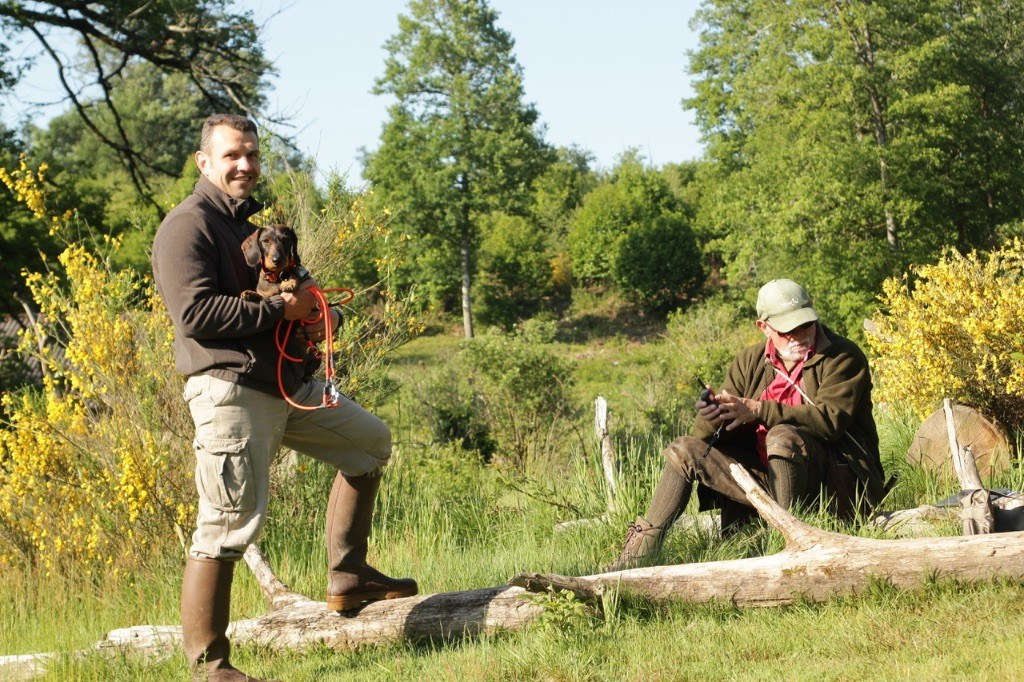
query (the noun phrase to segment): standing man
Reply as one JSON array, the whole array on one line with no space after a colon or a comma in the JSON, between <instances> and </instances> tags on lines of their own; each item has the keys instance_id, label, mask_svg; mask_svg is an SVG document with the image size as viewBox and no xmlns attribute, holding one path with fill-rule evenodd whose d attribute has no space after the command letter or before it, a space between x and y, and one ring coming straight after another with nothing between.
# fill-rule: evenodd
<instances>
[{"instance_id":1,"label":"standing man","mask_svg":"<svg viewBox=\"0 0 1024 682\"><path fill-rule=\"evenodd\" d=\"M247 264L240 244L256 228L248 219L263 207L251 196L261 172L256 124L242 116L218 114L205 120L195 161L202 175L192 194L167 215L154 239L152 260L155 282L175 328L174 349L177 369L188 377L184 392L195 426L195 477L199 498L197 523L184 571L181 605L185 655L195 678L233 682L252 679L230 666L227 635L233 567L258 537L267 517L270 463L281 443L338 469L328 501L327 526L328 560L327 605L330 610L350 610L368 601L416 595L418 586L413 578L392 579L366 564L368 538L382 469L391 456L391 434L386 424L343 395L335 408L302 410L290 406L281 393L283 389L295 403L314 408L322 402L325 383L310 378L301 363L284 362L279 384L275 327L279 321L309 319L317 300L306 288L253 301L242 300L241 292L256 288L258 273ZM298 333L315 342L323 339L324 325L302 328ZM293 338L289 355L302 355L302 344ZM327 317L335 327L341 318L333 308Z\"/></svg>"},{"instance_id":2,"label":"standing man","mask_svg":"<svg viewBox=\"0 0 1024 682\"><path fill-rule=\"evenodd\" d=\"M621 555L607 570L621 570L635 566L657 551L666 532L687 506L694 483L699 483L698 494L701 510L721 506L723 533L754 516L745 494L729 473L730 464L741 463L781 506L789 508L796 503L814 501L824 488L837 514L847 520L882 501L884 490L877 431L872 415L871 382L867 359L857 345L821 324L807 292L792 280L778 279L765 284L758 293L756 325L767 340L741 351L730 367L721 392L696 401L698 416L693 435L675 439L662 454L667 459L647 512L630 525Z\"/></svg>"}]
</instances>

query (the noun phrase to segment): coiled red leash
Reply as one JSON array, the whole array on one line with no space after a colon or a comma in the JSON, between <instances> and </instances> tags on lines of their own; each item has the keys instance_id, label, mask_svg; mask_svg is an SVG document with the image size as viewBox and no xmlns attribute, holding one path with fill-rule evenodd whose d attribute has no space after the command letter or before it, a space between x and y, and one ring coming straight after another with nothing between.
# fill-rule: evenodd
<instances>
[{"instance_id":1,"label":"coiled red leash","mask_svg":"<svg viewBox=\"0 0 1024 682\"><path fill-rule=\"evenodd\" d=\"M298 322L305 324L316 324L327 317L324 327L324 338L325 348L322 354L311 340L306 342L318 357L324 357L325 375L325 382L323 400L321 404L316 406L306 406L294 402L286 392L283 380L283 364L285 360L292 362L304 362L305 358L296 358L289 355L286 349L288 340L291 336L296 320L280 320L275 330L275 341L278 352L277 378L280 392L288 404L297 409L310 410L335 407L339 404L340 394L335 383L333 332L329 311L331 306L326 297L327 292L343 292L347 295L335 305L343 305L349 303L354 297L354 290L347 288L333 288L325 290L315 286L307 288L317 299L318 315Z\"/></svg>"}]
</instances>

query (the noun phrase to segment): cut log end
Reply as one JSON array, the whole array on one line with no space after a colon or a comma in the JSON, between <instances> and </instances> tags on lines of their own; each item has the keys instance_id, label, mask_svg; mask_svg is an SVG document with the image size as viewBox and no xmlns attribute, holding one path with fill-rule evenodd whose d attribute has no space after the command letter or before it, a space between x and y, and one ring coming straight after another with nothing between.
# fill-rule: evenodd
<instances>
[{"instance_id":1,"label":"cut log end","mask_svg":"<svg viewBox=\"0 0 1024 682\"><path fill-rule=\"evenodd\" d=\"M951 408L953 426L959 446L970 448L975 457L978 471L983 478L988 478L1007 469L1010 461L1010 447L1005 428L995 420L986 417L977 410L968 406L953 404ZM950 451L946 411L942 407L928 417L919 428L907 452L908 463L921 466L941 476L950 477L955 473L950 464Z\"/></svg>"}]
</instances>

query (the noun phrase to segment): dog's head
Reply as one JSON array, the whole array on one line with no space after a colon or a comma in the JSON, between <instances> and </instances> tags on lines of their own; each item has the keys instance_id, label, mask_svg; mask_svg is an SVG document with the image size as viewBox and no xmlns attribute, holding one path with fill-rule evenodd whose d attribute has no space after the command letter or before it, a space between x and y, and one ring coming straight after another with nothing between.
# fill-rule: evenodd
<instances>
[{"instance_id":1,"label":"dog's head","mask_svg":"<svg viewBox=\"0 0 1024 682\"><path fill-rule=\"evenodd\" d=\"M253 267L260 267L261 271L273 273L290 272L301 264L297 250L297 237L295 231L289 226L277 224L258 228L242 242L242 248L247 264Z\"/></svg>"}]
</instances>

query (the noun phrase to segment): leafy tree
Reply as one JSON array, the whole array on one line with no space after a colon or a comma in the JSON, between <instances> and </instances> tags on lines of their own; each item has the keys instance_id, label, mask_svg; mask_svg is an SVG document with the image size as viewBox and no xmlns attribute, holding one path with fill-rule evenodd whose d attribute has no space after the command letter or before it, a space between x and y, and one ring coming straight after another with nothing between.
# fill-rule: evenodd
<instances>
[{"instance_id":1,"label":"leafy tree","mask_svg":"<svg viewBox=\"0 0 1024 682\"><path fill-rule=\"evenodd\" d=\"M585 196L599 184L598 176L591 167L595 157L590 153L575 146L556 148L555 159L535 182L533 205L531 213L559 244L565 239L574 213L582 203Z\"/></svg>"},{"instance_id":2,"label":"leafy tree","mask_svg":"<svg viewBox=\"0 0 1024 682\"><path fill-rule=\"evenodd\" d=\"M802 279L815 294L817 303L849 328L858 328L882 280L907 264L935 259L946 244L965 250L994 244L998 226L1019 216L1024 208L1024 177L1007 170L1019 165L1024 106L1022 100L1022 3L939 0L840 1L826 4L805 0L780 3L764 0L707 0L696 17L702 40L690 63L697 95L686 103L695 110L711 163L700 167L702 194L699 232L717 236L711 250L720 251L728 263L726 272L738 284L755 273L757 283L781 275Z\"/></svg>"},{"instance_id":3,"label":"leafy tree","mask_svg":"<svg viewBox=\"0 0 1024 682\"><path fill-rule=\"evenodd\" d=\"M47 217L33 218L22 206L0 211L0 236L5 254L0 271L6 287L0 297L0 309L8 313L21 312L17 299L26 300L22 269L40 270L42 254L56 256L58 240L50 230L49 215L59 216L72 209L78 219L61 223L79 229L82 233L58 235L66 242L91 234L127 235L115 262L148 269L148 247L160 216L190 190L194 177L190 160L198 139L197 122L214 111L251 111L262 104L263 77L270 73L250 12L235 14L226 0L161 1L142 4L131 2L0 2L0 94L16 85L26 67L36 61L50 59L66 92L69 108L43 128L26 126L18 140L4 133L0 165L12 171L20 167L18 151L26 151L30 169L45 167ZM57 48L71 40L79 50L70 61ZM12 59L7 41L24 44L18 59ZM6 188L0 187L0 208L12 199ZM184 170L188 187L179 182Z\"/></svg>"},{"instance_id":4,"label":"leafy tree","mask_svg":"<svg viewBox=\"0 0 1024 682\"><path fill-rule=\"evenodd\" d=\"M489 216L480 248L478 288L481 305L479 315L481 323L501 325L506 331L516 322L530 317L538 312L545 297L551 293L552 285L551 253L544 232L533 220L520 216L511 216L499 213Z\"/></svg>"},{"instance_id":5,"label":"leafy tree","mask_svg":"<svg viewBox=\"0 0 1024 682\"><path fill-rule=\"evenodd\" d=\"M496 24L498 14L483 0L411 0L408 15L399 15L399 31L384 44L388 53L384 74L376 81L374 93L394 96L378 150L365 158L365 173L385 202L400 207L395 224L412 236L416 255L410 277L433 286L426 287L439 303L459 289L466 338L474 336L471 300L475 256L479 247L481 218L497 210L516 216L528 210L532 183L549 162L551 154L543 139L536 109L523 102L522 70L513 54L514 40Z\"/></svg>"},{"instance_id":6,"label":"leafy tree","mask_svg":"<svg viewBox=\"0 0 1024 682\"><path fill-rule=\"evenodd\" d=\"M181 166L170 167L151 144L153 128L134 130L131 121L139 118L133 106L141 100L119 99L114 93L127 68L145 62L165 74L182 74L188 88L199 95L211 110L253 112L261 103L262 78L270 72L251 11L235 12L233 0L158 0L141 4L135 0L115 0L99 3L76 0L59 1L9 0L0 3L0 33L7 44L26 39L35 43L39 51L14 61L6 48L0 52L0 91L14 84L26 66L43 57L52 63L71 108L101 144L115 152L137 193L156 205L150 180L153 173L176 173ZM69 63L58 49L59 37L72 37L82 49L77 58Z\"/></svg>"},{"instance_id":7,"label":"leafy tree","mask_svg":"<svg viewBox=\"0 0 1024 682\"><path fill-rule=\"evenodd\" d=\"M631 150L621 157L609 178L586 196L572 223L568 237L568 243L574 275L579 281L604 284L623 283L631 291L640 292L633 285L641 286L635 258L646 258L650 267L662 268L654 262L673 249L659 248L646 254L638 254L634 251L656 231L666 238L665 228L671 225L675 236L693 242L692 232L681 223L683 206L673 193L667 179L660 171L644 166L643 160L636 150ZM625 261L620 261L620 251L628 240L634 250ZM654 228L656 222L669 217L674 218ZM631 272L617 270L620 264ZM632 235L641 231L649 236Z\"/></svg>"}]
</instances>

